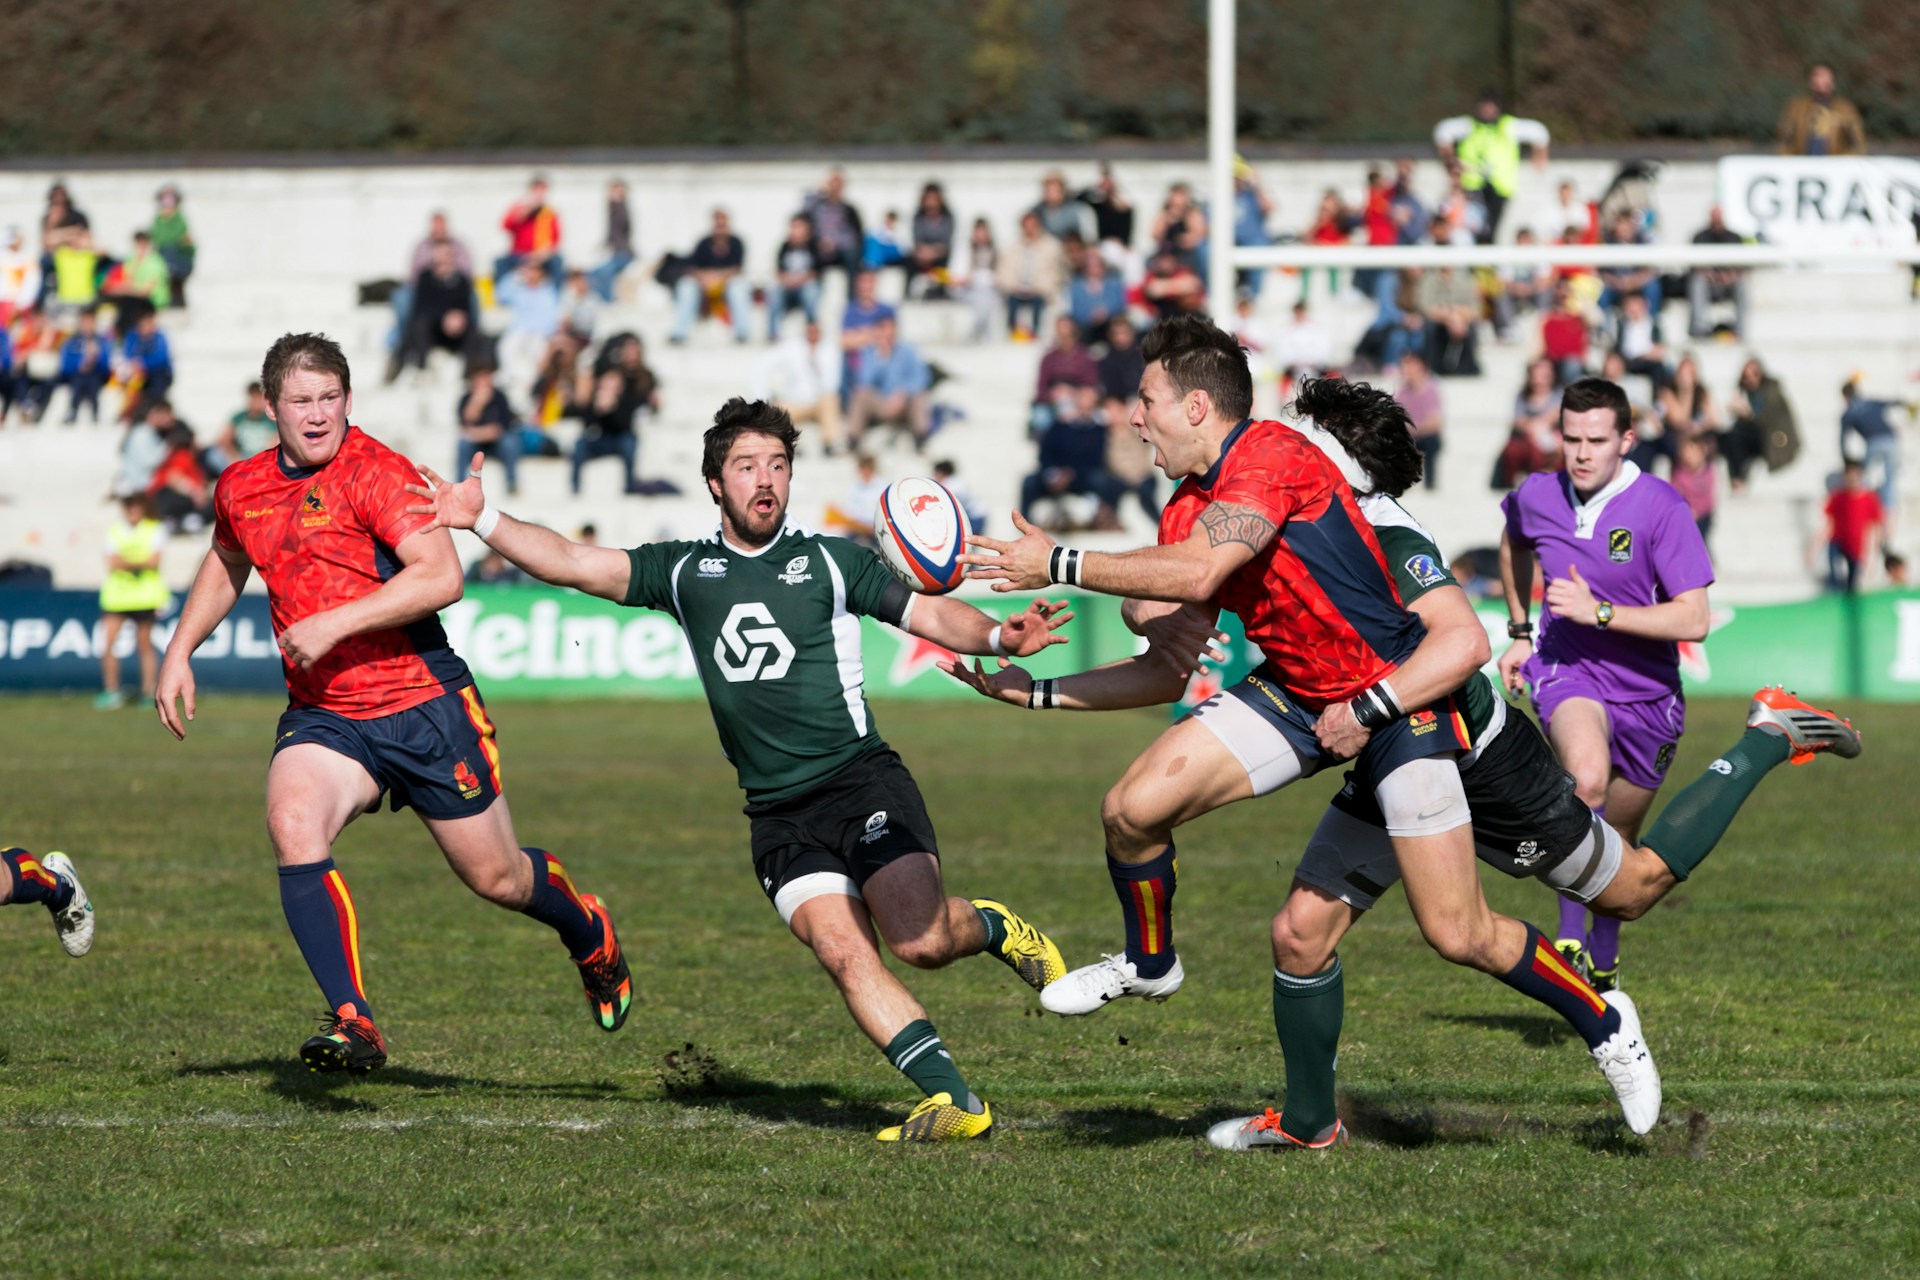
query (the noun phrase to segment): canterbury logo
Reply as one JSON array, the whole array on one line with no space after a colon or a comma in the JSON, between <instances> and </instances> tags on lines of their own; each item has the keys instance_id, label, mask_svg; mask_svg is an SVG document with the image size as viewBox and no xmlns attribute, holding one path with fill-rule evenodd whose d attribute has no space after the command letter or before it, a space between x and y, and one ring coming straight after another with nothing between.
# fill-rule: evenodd
<instances>
[{"instance_id":1,"label":"canterbury logo","mask_svg":"<svg viewBox=\"0 0 1920 1280\"><path fill-rule=\"evenodd\" d=\"M717 577L724 576L728 567L728 561L723 558L702 558L698 563L697 568L698 577Z\"/></svg>"},{"instance_id":2,"label":"canterbury logo","mask_svg":"<svg viewBox=\"0 0 1920 1280\"><path fill-rule=\"evenodd\" d=\"M779 679L787 673L796 654L796 648L778 627L766 606L757 602L736 604L721 627L713 649L713 660L721 675L731 683ZM765 625L748 627L745 623L759 623Z\"/></svg>"}]
</instances>

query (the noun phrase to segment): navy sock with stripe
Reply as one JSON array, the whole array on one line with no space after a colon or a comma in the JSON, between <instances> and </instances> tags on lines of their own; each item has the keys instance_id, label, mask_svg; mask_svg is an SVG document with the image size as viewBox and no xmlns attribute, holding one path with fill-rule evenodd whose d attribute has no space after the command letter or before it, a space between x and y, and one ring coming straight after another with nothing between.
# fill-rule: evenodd
<instances>
[{"instance_id":1,"label":"navy sock with stripe","mask_svg":"<svg viewBox=\"0 0 1920 1280\"><path fill-rule=\"evenodd\" d=\"M1533 925L1522 922L1527 931L1525 949L1519 962L1509 972L1498 976L1503 983L1552 1009L1572 1025L1590 1048L1598 1046L1620 1026L1620 1015L1571 969L1543 934Z\"/></svg>"},{"instance_id":2,"label":"navy sock with stripe","mask_svg":"<svg viewBox=\"0 0 1920 1280\"><path fill-rule=\"evenodd\" d=\"M357 913L345 883L331 857L317 863L279 867L279 887L284 914L303 957L333 1012L351 1004L361 1016L372 1016L360 975Z\"/></svg>"},{"instance_id":3,"label":"navy sock with stripe","mask_svg":"<svg viewBox=\"0 0 1920 1280\"><path fill-rule=\"evenodd\" d=\"M582 961L602 944L602 928L598 917L583 902L564 867L555 856L544 850L522 847L533 866L533 892L522 913L551 927L559 933L572 959Z\"/></svg>"},{"instance_id":4,"label":"navy sock with stripe","mask_svg":"<svg viewBox=\"0 0 1920 1280\"><path fill-rule=\"evenodd\" d=\"M1170 842L1161 854L1142 864L1125 864L1108 856L1108 869L1122 909L1126 930L1126 956L1141 977L1158 979L1170 970L1176 959L1170 908L1177 884L1177 861L1175 845Z\"/></svg>"},{"instance_id":5,"label":"navy sock with stripe","mask_svg":"<svg viewBox=\"0 0 1920 1280\"><path fill-rule=\"evenodd\" d=\"M10 888L9 904L43 903L56 911L64 909L72 900L74 890L70 881L49 871L34 855L24 848L14 847L0 851L0 864L5 866Z\"/></svg>"}]
</instances>

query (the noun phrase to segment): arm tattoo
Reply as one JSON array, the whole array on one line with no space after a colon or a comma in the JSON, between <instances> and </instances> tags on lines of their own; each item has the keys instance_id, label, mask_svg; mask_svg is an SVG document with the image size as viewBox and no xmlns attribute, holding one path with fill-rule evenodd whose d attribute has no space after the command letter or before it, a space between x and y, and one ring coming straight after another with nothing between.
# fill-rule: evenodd
<instances>
[{"instance_id":1,"label":"arm tattoo","mask_svg":"<svg viewBox=\"0 0 1920 1280\"><path fill-rule=\"evenodd\" d=\"M1228 503L1214 503L1206 507L1199 519L1206 532L1212 547L1235 542L1248 546L1256 556L1271 542L1277 530L1276 525L1254 508Z\"/></svg>"}]
</instances>

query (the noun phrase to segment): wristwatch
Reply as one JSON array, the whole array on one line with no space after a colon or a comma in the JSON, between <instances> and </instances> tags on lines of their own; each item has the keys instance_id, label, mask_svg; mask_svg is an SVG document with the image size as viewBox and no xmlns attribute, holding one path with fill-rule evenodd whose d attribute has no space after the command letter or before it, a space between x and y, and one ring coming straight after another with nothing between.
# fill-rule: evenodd
<instances>
[{"instance_id":1,"label":"wristwatch","mask_svg":"<svg viewBox=\"0 0 1920 1280\"><path fill-rule=\"evenodd\" d=\"M1604 631L1613 619L1615 612L1615 607L1611 602L1602 600L1596 605L1595 622L1597 628Z\"/></svg>"},{"instance_id":2,"label":"wristwatch","mask_svg":"<svg viewBox=\"0 0 1920 1280\"><path fill-rule=\"evenodd\" d=\"M1531 639L1533 632L1533 625L1531 621L1517 621L1509 620L1506 628L1509 638L1514 640Z\"/></svg>"}]
</instances>

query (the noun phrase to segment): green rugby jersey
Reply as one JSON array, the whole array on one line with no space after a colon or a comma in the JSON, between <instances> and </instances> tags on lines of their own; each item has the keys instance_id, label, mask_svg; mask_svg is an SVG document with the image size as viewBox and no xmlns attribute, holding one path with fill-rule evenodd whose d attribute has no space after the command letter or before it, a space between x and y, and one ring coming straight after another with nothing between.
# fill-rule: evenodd
<instances>
[{"instance_id":1,"label":"green rugby jersey","mask_svg":"<svg viewBox=\"0 0 1920 1280\"><path fill-rule=\"evenodd\" d=\"M740 785L752 802L784 799L814 787L860 756L883 747L865 700L859 614L900 625L913 598L875 553L844 539L817 536L789 522L772 542L753 552L724 543L718 531L703 540L654 543L629 550L631 577L623 604L671 612L687 636L726 757L737 769Z\"/></svg>"},{"instance_id":2,"label":"green rugby jersey","mask_svg":"<svg viewBox=\"0 0 1920 1280\"><path fill-rule=\"evenodd\" d=\"M1443 585L1457 585L1447 562L1429 532L1393 498L1372 494L1357 498L1361 510L1372 526L1384 553L1403 604L1408 607L1427 592ZM1479 671L1455 692L1472 742L1478 748L1488 727L1504 724L1504 703L1488 675Z\"/></svg>"}]
</instances>

